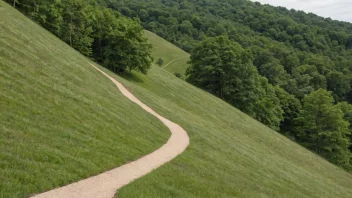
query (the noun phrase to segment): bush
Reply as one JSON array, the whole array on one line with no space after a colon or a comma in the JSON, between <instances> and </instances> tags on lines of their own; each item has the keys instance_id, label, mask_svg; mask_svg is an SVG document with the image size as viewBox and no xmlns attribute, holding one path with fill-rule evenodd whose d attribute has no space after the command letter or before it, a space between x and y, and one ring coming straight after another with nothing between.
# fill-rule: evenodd
<instances>
[{"instance_id":1,"label":"bush","mask_svg":"<svg viewBox=\"0 0 352 198\"><path fill-rule=\"evenodd\" d=\"M163 62L164 63L163 59L159 58L157 62L156 63L157 65L162 66Z\"/></svg>"},{"instance_id":2,"label":"bush","mask_svg":"<svg viewBox=\"0 0 352 198\"><path fill-rule=\"evenodd\" d=\"M182 74L181 74L177 72L175 72L174 75L179 78L182 79Z\"/></svg>"}]
</instances>

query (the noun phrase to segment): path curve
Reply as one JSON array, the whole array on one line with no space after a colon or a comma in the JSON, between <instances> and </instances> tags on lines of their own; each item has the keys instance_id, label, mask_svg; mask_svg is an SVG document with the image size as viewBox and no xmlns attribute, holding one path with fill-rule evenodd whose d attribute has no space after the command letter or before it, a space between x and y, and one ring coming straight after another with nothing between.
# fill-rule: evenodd
<instances>
[{"instance_id":1,"label":"path curve","mask_svg":"<svg viewBox=\"0 0 352 198\"><path fill-rule=\"evenodd\" d=\"M180 57L182 58L175 59L171 61L161 68L166 68L170 65L182 59L186 58L188 57Z\"/></svg>"},{"instance_id":2,"label":"path curve","mask_svg":"<svg viewBox=\"0 0 352 198\"><path fill-rule=\"evenodd\" d=\"M33 198L113 198L118 188L126 185L134 180L143 176L149 173L155 169L168 162L183 152L189 144L189 138L186 132L183 128L160 115L143 103L127 90L123 85L100 69L92 64L88 63L112 81L122 93L125 96L133 102L137 104L145 110L156 117L170 129L171 135L167 143L157 150L135 161L129 163L122 166L95 176L82 180L81 181L34 196Z\"/></svg>"}]
</instances>

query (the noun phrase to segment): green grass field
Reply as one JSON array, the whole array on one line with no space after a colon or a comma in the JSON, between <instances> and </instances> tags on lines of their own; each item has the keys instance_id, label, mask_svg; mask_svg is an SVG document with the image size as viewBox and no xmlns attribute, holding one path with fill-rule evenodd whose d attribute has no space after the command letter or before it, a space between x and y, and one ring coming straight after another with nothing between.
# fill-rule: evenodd
<instances>
[{"instance_id":1,"label":"green grass field","mask_svg":"<svg viewBox=\"0 0 352 198\"><path fill-rule=\"evenodd\" d=\"M174 77L168 72L158 67L153 67L147 76L135 73L132 80L125 80L115 76L118 80L122 81L136 96L166 117L178 123L188 131L190 138L190 145L184 154L150 174L121 189L118 197L254 197L340 197L352 197L352 178L350 174L328 162L274 131L270 129L217 98L186 83Z\"/></svg>"},{"instance_id":2,"label":"green grass field","mask_svg":"<svg viewBox=\"0 0 352 198\"><path fill-rule=\"evenodd\" d=\"M156 62L160 57L164 61L163 65L161 67L172 73L180 73L183 77L184 79L185 75L185 72L187 68L188 67L187 62L189 59L190 55L186 52L170 43L164 39L149 31L145 30L145 35L148 39L151 44L153 44L153 48L152 53L155 60L153 61Z\"/></svg>"},{"instance_id":3,"label":"green grass field","mask_svg":"<svg viewBox=\"0 0 352 198\"><path fill-rule=\"evenodd\" d=\"M170 134L167 128L157 119L124 97L110 80L103 76L88 64L87 59L58 39L29 20L0 0L0 151L0 197L4 198L27 197L31 194L41 192L88 177L119 166L153 151L158 148L166 142Z\"/></svg>"},{"instance_id":4,"label":"green grass field","mask_svg":"<svg viewBox=\"0 0 352 198\"><path fill-rule=\"evenodd\" d=\"M156 149L167 139L169 132L159 122L123 97L109 80L89 66L86 59L68 46L9 7L0 2L0 55L0 109L0 197L22 197L77 180L114 167ZM352 197L352 175L335 166L258 122L217 98L180 80L163 68L154 65L148 75L136 73L122 77L109 73L124 84L132 93L159 113L182 126L190 135L190 145L184 153L171 162L123 188L118 193L119 197L286 197L322 197L343 198ZM166 48L153 55L168 60L174 60L170 56L176 49ZM160 46L171 44L161 43L162 39L155 38L149 41Z\"/></svg>"},{"instance_id":5,"label":"green grass field","mask_svg":"<svg viewBox=\"0 0 352 198\"><path fill-rule=\"evenodd\" d=\"M348 173L307 150L283 136L270 129L217 98L178 79L168 72L158 66L154 66L147 76L136 73L128 78L123 79L116 76L118 80L122 81L136 96L166 117L178 123L188 131L191 141L189 148L179 157L163 167L123 188L119 192L119 197L249 197L314 197L318 198L325 197L352 197L352 176ZM167 48L163 51L166 60L177 49L171 48ZM160 39L151 39L151 43L160 46ZM164 58L161 50L155 56Z\"/></svg>"}]
</instances>

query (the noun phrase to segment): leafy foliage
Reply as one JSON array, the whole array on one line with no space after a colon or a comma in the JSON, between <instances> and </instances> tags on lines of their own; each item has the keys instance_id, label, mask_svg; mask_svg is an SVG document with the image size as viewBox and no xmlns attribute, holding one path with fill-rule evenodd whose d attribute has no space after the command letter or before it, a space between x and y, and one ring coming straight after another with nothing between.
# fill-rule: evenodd
<instances>
[{"instance_id":1,"label":"leafy foliage","mask_svg":"<svg viewBox=\"0 0 352 198\"><path fill-rule=\"evenodd\" d=\"M180 73L176 72L173 74L178 78L182 79L182 75Z\"/></svg>"},{"instance_id":2,"label":"leafy foliage","mask_svg":"<svg viewBox=\"0 0 352 198\"><path fill-rule=\"evenodd\" d=\"M267 80L259 75L256 69L252 64L252 57L251 52L242 48L239 44L229 40L228 37L222 36L213 38L209 38L193 49L190 61L191 67L188 68L187 73L189 82L206 90L218 96L224 100L250 115L256 118L274 129L279 129L279 124L281 120L282 112L278 99L275 94L274 88L270 85Z\"/></svg>"},{"instance_id":3,"label":"leafy foliage","mask_svg":"<svg viewBox=\"0 0 352 198\"><path fill-rule=\"evenodd\" d=\"M41 0L37 1L27 0L22 0L17 3L17 8L26 14L74 48L85 55L93 58L100 62L105 66L116 72L120 72L136 70L146 73L151 65L152 59L150 50L151 48L143 34L143 29L140 25L138 20L133 20L122 16L117 12L102 6L99 6L96 1L92 0L87 1L83 0Z\"/></svg>"},{"instance_id":4,"label":"leafy foliage","mask_svg":"<svg viewBox=\"0 0 352 198\"><path fill-rule=\"evenodd\" d=\"M346 167L350 166L351 153L348 149L350 145L348 135L350 134L348 121L344 120L344 113L342 110L341 105L334 105L334 100L331 93L323 89L319 89L304 98L302 111L299 114L298 118L295 119L297 140L326 158L333 163Z\"/></svg>"},{"instance_id":5,"label":"leafy foliage","mask_svg":"<svg viewBox=\"0 0 352 198\"><path fill-rule=\"evenodd\" d=\"M156 63L157 65L162 66L164 62L162 58L159 58L157 62Z\"/></svg>"},{"instance_id":6,"label":"leafy foliage","mask_svg":"<svg viewBox=\"0 0 352 198\"><path fill-rule=\"evenodd\" d=\"M162 0L139 1L135 0L105 0L107 6L119 11L125 16L137 17L141 20L143 27L157 34L192 54L188 72L188 81L218 96L271 127L277 129L282 133L294 138L298 129L294 121L298 115L309 116L300 112L306 96L321 89L331 92L334 102L352 102L352 46L352 24L323 18L316 15L279 7L274 7L245 0L211 0L207 1L187 0L178 1ZM317 145L312 145L311 149L330 159L329 155L316 151ZM231 41L222 42L220 38L227 38ZM329 160L339 164L344 164L338 160ZM249 59L240 59L248 55ZM214 39L220 42L216 43Z\"/></svg>"},{"instance_id":7,"label":"leafy foliage","mask_svg":"<svg viewBox=\"0 0 352 198\"><path fill-rule=\"evenodd\" d=\"M350 153L346 148L352 149L348 143L351 119L351 109L348 104L352 102L352 24L335 21L299 11L265 5L245 0L210 0L206 1L188 0L177 1L163 0L140 1L136 0L47 0L22 0L15 3L16 7L86 56L90 56L115 72L136 70L146 73L153 61L150 52L151 47L142 34L142 26L191 53L190 67L187 71L188 81L216 95L272 128L290 136L331 161L347 168ZM311 125L305 122L313 119L316 109L332 121L328 124L326 120ZM325 108L315 107L313 103L320 99Z\"/></svg>"}]
</instances>

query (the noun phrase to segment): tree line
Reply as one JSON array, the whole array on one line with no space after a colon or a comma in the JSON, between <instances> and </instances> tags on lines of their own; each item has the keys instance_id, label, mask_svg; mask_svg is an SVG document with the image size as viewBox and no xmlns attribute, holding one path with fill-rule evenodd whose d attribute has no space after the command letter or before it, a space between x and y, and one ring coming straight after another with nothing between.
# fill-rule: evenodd
<instances>
[{"instance_id":1,"label":"tree line","mask_svg":"<svg viewBox=\"0 0 352 198\"><path fill-rule=\"evenodd\" d=\"M335 21L299 11L265 5L244 0L210 0L206 1L190 0L152 0L148 1L128 0L104 0L107 6L129 17L138 17L144 27L191 53L190 66L187 71L187 81L210 92L255 118L270 127L286 135L334 163L349 169L351 168L351 133L352 71L352 24L343 22Z\"/></svg>"},{"instance_id":2,"label":"tree line","mask_svg":"<svg viewBox=\"0 0 352 198\"><path fill-rule=\"evenodd\" d=\"M346 102L336 103L330 91L320 88L308 94L301 100L296 98L277 85L273 86L265 77L261 76L256 68L253 64L254 57L250 50L243 49L241 45L231 40L226 36L210 37L193 48L189 62L191 66L187 70L187 81L212 93L246 113L272 128L282 132L289 132L288 136L332 162L347 169L351 170L351 148L352 106Z\"/></svg>"},{"instance_id":3,"label":"tree line","mask_svg":"<svg viewBox=\"0 0 352 198\"><path fill-rule=\"evenodd\" d=\"M14 6L33 20L51 32L65 42L84 55L89 57L115 72L124 72L134 70L140 71L146 73L150 67L152 62L151 50L152 46L148 44L138 19L133 19L123 16L117 11L110 9L94 0L7 0Z\"/></svg>"},{"instance_id":4,"label":"tree line","mask_svg":"<svg viewBox=\"0 0 352 198\"><path fill-rule=\"evenodd\" d=\"M190 66L187 70L187 81L219 97L270 127L284 134L332 162L347 169L351 169L352 111L352 90L351 86L352 76L352 24L335 21L298 11L262 5L244 0L211 0L207 1L189 0L152 0L148 1L124 0L7 0L11 4L64 41L83 54L101 63L106 67L116 72L136 70L146 73L150 67L152 60L150 51L151 47L143 35L143 27L159 35L191 53Z\"/></svg>"}]
</instances>

